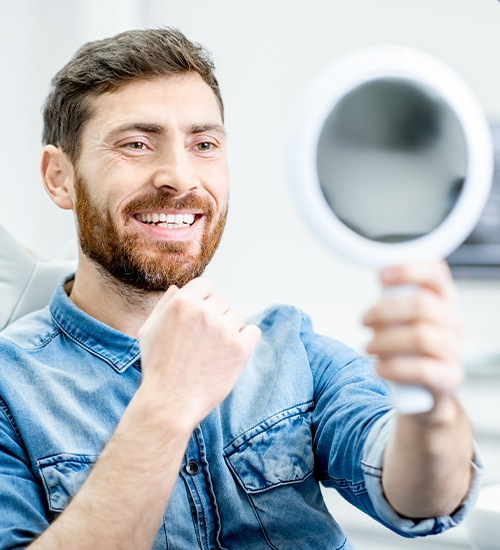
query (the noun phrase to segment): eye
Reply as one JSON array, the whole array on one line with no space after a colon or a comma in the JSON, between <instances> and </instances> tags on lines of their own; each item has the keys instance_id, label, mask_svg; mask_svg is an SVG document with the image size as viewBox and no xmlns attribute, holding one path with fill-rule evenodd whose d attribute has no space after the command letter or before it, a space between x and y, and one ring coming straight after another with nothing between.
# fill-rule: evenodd
<instances>
[{"instance_id":1,"label":"eye","mask_svg":"<svg viewBox=\"0 0 500 550\"><path fill-rule=\"evenodd\" d=\"M200 151L209 151L215 147L215 146L213 143L209 142L203 142L199 143L194 147Z\"/></svg>"},{"instance_id":2,"label":"eye","mask_svg":"<svg viewBox=\"0 0 500 550\"><path fill-rule=\"evenodd\" d=\"M128 143L124 146L130 149L137 150L143 150L147 148L146 146L143 142L137 141L132 142Z\"/></svg>"}]
</instances>

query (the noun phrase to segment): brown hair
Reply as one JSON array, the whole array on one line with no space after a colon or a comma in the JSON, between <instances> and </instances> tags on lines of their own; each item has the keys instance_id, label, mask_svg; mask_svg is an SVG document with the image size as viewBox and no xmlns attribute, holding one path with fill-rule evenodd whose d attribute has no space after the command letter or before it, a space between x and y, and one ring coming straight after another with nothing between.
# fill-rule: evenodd
<instances>
[{"instance_id":1,"label":"brown hair","mask_svg":"<svg viewBox=\"0 0 500 550\"><path fill-rule=\"evenodd\" d=\"M223 104L217 80L214 73L215 67L210 54L202 45L189 41L180 30L169 27L163 27L158 29L134 30L124 32L112 37L88 43L81 47L70 61L52 79L50 92L46 100L43 111L44 130L42 138L44 145L50 144L60 147L69 157L72 162L76 161L79 155L81 134L84 126L92 114L92 98L107 92L114 91L134 80L154 78L160 76L176 75L192 71L198 73L213 91L218 101L223 117Z\"/></svg>"}]
</instances>

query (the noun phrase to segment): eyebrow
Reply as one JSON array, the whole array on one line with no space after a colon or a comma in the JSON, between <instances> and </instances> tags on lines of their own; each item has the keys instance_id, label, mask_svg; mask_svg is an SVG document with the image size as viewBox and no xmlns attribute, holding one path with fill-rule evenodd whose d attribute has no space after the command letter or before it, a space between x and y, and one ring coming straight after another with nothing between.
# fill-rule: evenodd
<instances>
[{"instance_id":1,"label":"eyebrow","mask_svg":"<svg viewBox=\"0 0 500 550\"><path fill-rule=\"evenodd\" d=\"M113 129L110 133L112 135L116 135L122 133L122 132L135 131L153 134L160 135L164 135L166 132L165 128L159 124L151 123L131 122L119 126Z\"/></svg>"},{"instance_id":2,"label":"eyebrow","mask_svg":"<svg viewBox=\"0 0 500 550\"><path fill-rule=\"evenodd\" d=\"M214 123L209 123L205 124L197 124L191 125L188 129L188 133L194 134L198 134L208 132L216 132L226 136L226 130L224 126L220 124Z\"/></svg>"},{"instance_id":3,"label":"eyebrow","mask_svg":"<svg viewBox=\"0 0 500 550\"><path fill-rule=\"evenodd\" d=\"M162 136L166 135L167 131L165 127L159 124L153 123L131 122L119 126L111 131L111 135L115 135L129 131L135 131L158 135ZM204 123L202 124L192 124L187 129L188 134L199 134L207 132L216 132L226 136L226 131L223 125L216 123Z\"/></svg>"}]
</instances>

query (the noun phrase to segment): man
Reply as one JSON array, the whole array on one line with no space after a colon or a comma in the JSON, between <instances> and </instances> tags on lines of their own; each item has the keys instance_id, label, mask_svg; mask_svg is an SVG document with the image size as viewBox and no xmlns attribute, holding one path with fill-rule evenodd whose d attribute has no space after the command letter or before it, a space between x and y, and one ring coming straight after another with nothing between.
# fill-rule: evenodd
<instances>
[{"instance_id":1,"label":"man","mask_svg":"<svg viewBox=\"0 0 500 550\"><path fill-rule=\"evenodd\" d=\"M2 332L0 391L0 542L2 548L65 549L351 548L323 502L319 483L336 488L346 499L404 537L438 533L458 523L473 503L478 484L470 425L454 394L462 376L459 357L459 332L449 274L442 264L404 266L385 271L381 277L386 285L409 283L421 286L414 297L385 299L366 314L365 323L375 331L367 352L380 355L379 374L386 379L423 385L432 391L436 406L426 414L398 416L392 411L386 387L365 360L336 341L315 334L307 317L292 307L273 307L249 323L200 277L221 239L228 203L226 143L222 102L209 55L174 29L129 32L84 46L55 77L46 105L42 175L48 193L59 207L74 210L79 238L79 262L75 275L57 286L49 307L19 320Z\"/></svg>"}]
</instances>

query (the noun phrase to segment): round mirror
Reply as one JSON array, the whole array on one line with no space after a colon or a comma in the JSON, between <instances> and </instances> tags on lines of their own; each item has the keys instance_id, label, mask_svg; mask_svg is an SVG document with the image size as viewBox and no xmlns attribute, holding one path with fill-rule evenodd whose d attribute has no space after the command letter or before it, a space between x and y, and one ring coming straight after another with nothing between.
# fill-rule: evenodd
<instances>
[{"instance_id":1,"label":"round mirror","mask_svg":"<svg viewBox=\"0 0 500 550\"><path fill-rule=\"evenodd\" d=\"M379 47L353 53L338 60L311 86L299 107L291 162L294 187L301 209L320 238L335 250L358 262L377 267L416 260L444 258L463 242L477 222L488 197L493 169L493 154L489 128L478 102L462 80L447 66L427 54L403 47Z\"/></svg>"},{"instance_id":2,"label":"round mirror","mask_svg":"<svg viewBox=\"0 0 500 550\"><path fill-rule=\"evenodd\" d=\"M466 239L477 223L488 198L493 172L493 150L489 126L477 101L463 81L445 64L428 55L409 48L386 46L355 52L338 60L313 83L299 107L293 134L294 140L290 165L295 194L300 208L319 237L334 250L359 263L379 267L415 261L445 258ZM422 388L398 387L395 395L396 407L403 413L423 412L432 408L432 396Z\"/></svg>"}]
</instances>

